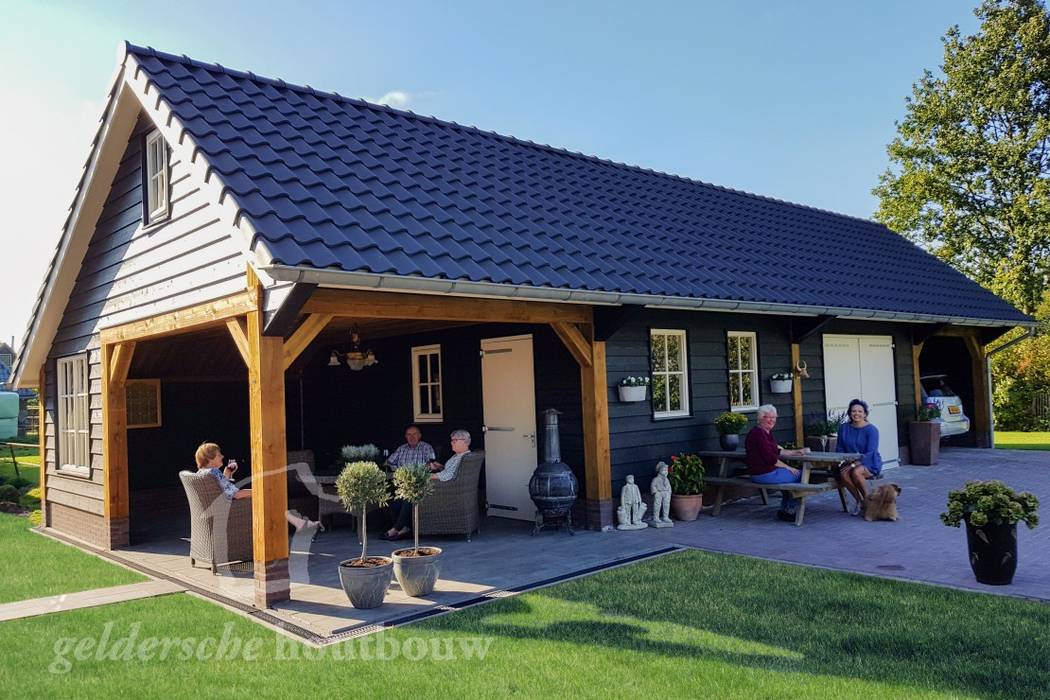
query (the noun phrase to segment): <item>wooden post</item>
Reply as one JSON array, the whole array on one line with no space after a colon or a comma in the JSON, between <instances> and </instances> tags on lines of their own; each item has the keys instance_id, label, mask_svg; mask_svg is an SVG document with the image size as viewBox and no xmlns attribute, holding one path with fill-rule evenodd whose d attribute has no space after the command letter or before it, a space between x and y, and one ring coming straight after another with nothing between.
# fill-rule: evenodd
<instances>
[{"instance_id":1,"label":"wooden post","mask_svg":"<svg viewBox=\"0 0 1050 700\"><path fill-rule=\"evenodd\" d=\"M39 478L40 497L42 518L42 525L48 527L46 499L46 473L47 469L46 452L46 369L47 363L46 358L41 367L39 375L38 400L38 424L39 458L40 463Z\"/></svg>"},{"instance_id":2,"label":"wooden post","mask_svg":"<svg viewBox=\"0 0 1050 700\"><path fill-rule=\"evenodd\" d=\"M582 418L583 426L585 470L585 494L588 523L591 528L602 529L613 526L613 510L611 476L611 458L610 447L605 342L593 340L593 325L588 325L586 334L590 341L590 366L581 365Z\"/></svg>"},{"instance_id":3,"label":"wooden post","mask_svg":"<svg viewBox=\"0 0 1050 700\"><path fill-rule=\"evenodd\" d=\"M289 542L285 515L288 507L287 494L284 374L284 350L282 337L263 336L262 311L248 313L247 332L249 362L250 428L252 464L252 508L255 605L260 608L270 607L273 603L289 599L290 589L288 566Z\"/></svg>"},{"instance_id":4,"label":"wooden post","mask_svg":"<svg viewBox=\"0 0 1050 700\"><path fill-rule=\"evenodd\" d=\"M129 503L126 392L126 382L136 342L104 343L101 348L102 360L103 457L104 517L108 534L108 548L113 549L129 545Z\"/></svg>"},{"instance_id":5,"label":"wooden post","mask_svg":"<svg viewBox=\"0 0 1050 700\"><path fill-rule=\"evenodd\" d=\"M800 354L800 343L791 342L791 354L792 372L796 374L792 385L795 438L796 445L800 447L804 447L803 412L802 389L802 377L797 375L795 370L799 365L801 359Z\"/></svg>"},{"instance_id":6,"label":"wooden post","mask_svg":"<svg viewBox=\"0 0 1050 700\"><path fill-rule=\"evenodd\" d=\"M986 368L986 356L985 349L978 339L973 335L967 335L965 341L971 357L974 406L974 431L977 447L987 448L992 446L992 432L991 417L989 409L990 390Z\"/></svg>"},{"instance_id":7,"label":"wooden post","mask_svg":"<svg viewBox=\"0 0 1050 700\"><path fill-rule=\"evenodd\" d=\"M916 411L922 404L922 392L920 375L920 358L924 342L912 343L912 365L914 389L914 402Z\"/></svg>"}]
</instances>

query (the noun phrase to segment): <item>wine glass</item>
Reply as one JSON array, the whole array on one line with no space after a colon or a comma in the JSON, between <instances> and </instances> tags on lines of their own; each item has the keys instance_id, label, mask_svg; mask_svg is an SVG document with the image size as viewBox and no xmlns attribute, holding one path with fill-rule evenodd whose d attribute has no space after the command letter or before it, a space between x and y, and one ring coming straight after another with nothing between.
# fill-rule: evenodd
<instances>
[{"instance_id":1,"label":"wine glass","mask_svg":"<svg viewBox=\"0 0 1050 700\"><path fill-rule=\"evenodd\" d=\"M827 452L828 437L827 435L823 435L819 437L821 448L821 452Z\"/></svg>"}]
</instances>

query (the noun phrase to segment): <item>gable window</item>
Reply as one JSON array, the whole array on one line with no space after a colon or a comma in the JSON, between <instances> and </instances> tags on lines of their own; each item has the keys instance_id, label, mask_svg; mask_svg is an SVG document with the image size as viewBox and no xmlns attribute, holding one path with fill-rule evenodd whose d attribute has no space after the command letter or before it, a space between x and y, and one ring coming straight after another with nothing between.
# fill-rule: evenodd
<instances>
[{"instance_id":1,"label":"gable window","mask_svg":"<svg viewBox=\"0 0 1050 700\"><path fill-rule=\"evenodd\" d=\"M56 366L57 372L58 432L58 467L63 470L78 472L85 476L89 475L90 463L89 436L90 432L89 417L89 381L87 356L82 355L59 359Z\"/></svg>"},{"instance_id":2,"label":"gable window","mask_svg":"<svg viewBox=\"0 0 1050 700\"><path fill-rule=\"evenodd\" d=\"M441 373L441 358L440 345L414 347L411 349L414 416L415 422L441 422L443 417L442 408Z\"/></svg>"},{"instance_id":3,"label":"gable window","mask_svg":"<svg viewBox=\"0 0 1050 700\"><path fill-rule=\"evenodd\" d=\"M729 331L727 335L727 358L730 404L732 410L739 411L758 409L759 404L759 390L757 356L757 337L755 332Z\"/></svg>"},{"instance_id":4,"label":"gable window","mask_svg":"<svg viewBox=\"0 0 1050 700\"><path fill-rule=\"evenodd\" d=\"M145 184L146 224L153 223L167 217L169 201L168 194L169 184L168 161L168 150L167 145L159 131L153 131L146 137L145 148Z\"/></svg>"},{"instance_id":5,"label":"gable window","mask_svg":"<svg viewBox=\"0 0 1050 700\"><path fill-rule=\"evenodd\" d=\"M651 329L650 334L650 362L652 378L652 401L654 418L667 418L689 415L688 378L685 330Z\"/></svg>"}]
</instances>

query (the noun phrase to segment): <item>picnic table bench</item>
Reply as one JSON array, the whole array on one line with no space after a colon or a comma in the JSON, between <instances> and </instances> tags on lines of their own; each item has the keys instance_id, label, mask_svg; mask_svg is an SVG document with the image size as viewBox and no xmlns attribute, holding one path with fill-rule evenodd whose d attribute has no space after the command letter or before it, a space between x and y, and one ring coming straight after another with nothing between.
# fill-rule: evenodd
<instances>
[{"instance_id":1,"label":"picnic table bench","mask_svg":"<svg viewBox=\"0 0 1050 700\"><path fill-rule=\"evenodd\" d=\"M717 487L712 516L717 517L720 513L726 487L746 488L760 491L763 504L768 504L768 490L791 492L798 502L796 511L795 526L801 526L804 518L806 498L832 490L838 491L843 511L847 510L844 488L834 477L831 468L848 459L859 460L863 455L852 453L813 452L799 457L781 457L782 460L801 461L801 477L798 483L770 484L755 483L745 472L746 451L742 450L728 451L715 450L695 452L702 459L718 461L717 473L713 476L705 476L705 482ZM826 481L818 483L810 483L815 467L818 474L828 477Z\"/></svg>"}]
</instances>

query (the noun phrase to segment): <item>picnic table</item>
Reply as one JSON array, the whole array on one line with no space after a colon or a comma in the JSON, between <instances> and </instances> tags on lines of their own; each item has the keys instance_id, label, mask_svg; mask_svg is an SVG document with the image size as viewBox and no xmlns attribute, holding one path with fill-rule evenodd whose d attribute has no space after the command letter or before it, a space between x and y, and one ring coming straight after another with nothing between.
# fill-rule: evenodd
<instances>
[{"instance_id":1,"label":"picnic table","mask_svg":"<svg viewBox=\"0 0 1050 700\"><path fill-rule=\"evenodd\" d=\"M808 497L834 489L838 491L843 511L847 510L844 488L834 477L833 468L845 460L859 460L863 456L857 453L813 452L797 457L780 456L783 461L800 462L801 474L799 482L782 484L756 484L745 472L746 451L742 450L729 451L716 450L712 451L700 451L696 453L701 459L716 460L718 465L716 476L705 476L706 483L716 486L716 496L712 516L717 517L720 513L726 487L748 488L759 490L764 504L768 504L768 491L790 491L798 502L796 511L795 526L801 526L804 518L805 504ZM828 477L825 482L810 483L815 471L822 476Z\"/></svg>"}]
</instances>

